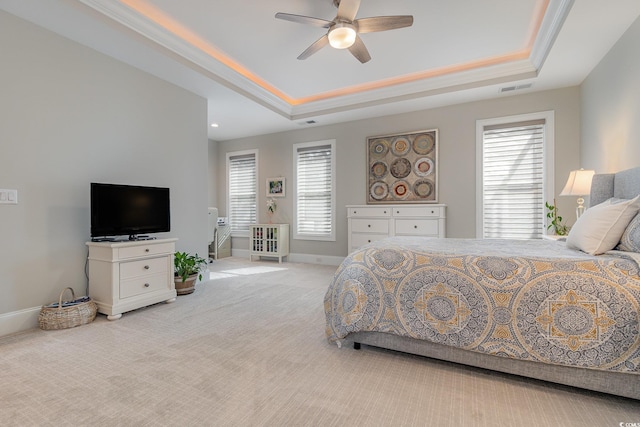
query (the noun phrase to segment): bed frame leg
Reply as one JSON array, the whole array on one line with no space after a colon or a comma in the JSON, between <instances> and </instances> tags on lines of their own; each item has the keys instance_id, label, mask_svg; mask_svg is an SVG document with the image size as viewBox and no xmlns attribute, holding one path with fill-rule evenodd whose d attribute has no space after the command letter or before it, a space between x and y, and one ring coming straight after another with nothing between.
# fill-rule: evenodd
<instances>
[{"instance_id":1,"label":"bed frame leg","mask_svg":"<svg viewBox=\"0 0 640 427\"><path fill-rule=\"evenodd\" d=\"M356 350L360 350L361 348L361 344L357 342L354 342L353 344L353 348Z\"/></svg>"}]
</instances>

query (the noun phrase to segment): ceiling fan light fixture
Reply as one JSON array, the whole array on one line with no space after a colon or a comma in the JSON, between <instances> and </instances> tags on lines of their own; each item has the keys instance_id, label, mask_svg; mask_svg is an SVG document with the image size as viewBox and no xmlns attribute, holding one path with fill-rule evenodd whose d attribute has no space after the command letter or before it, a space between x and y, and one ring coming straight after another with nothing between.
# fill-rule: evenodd
<instances>
[{"instance_id":1,"label":"ceiling fan light fixture","mask_svg":"<svg viewBox=\"0 0 640 427\"><path fill-rule=\"evenodd\" d=\"M329 43L333 48L340 49L345 49L351 47L355 43L356 37L356 30L353 25L348 23L338 22L331 28L328 34Z\"/></svg>"}]
</instances>

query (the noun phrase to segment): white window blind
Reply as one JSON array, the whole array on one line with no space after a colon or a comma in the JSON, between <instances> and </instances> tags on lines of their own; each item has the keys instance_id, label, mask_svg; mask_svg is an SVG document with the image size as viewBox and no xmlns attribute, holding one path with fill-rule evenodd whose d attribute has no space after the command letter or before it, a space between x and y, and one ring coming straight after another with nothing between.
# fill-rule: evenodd
<instances>
[{"instance_id":1,"label":"white window blind","mask_svg":"<svg viewBox=\"0 0 640 427\"><path fill-rule=\"evenodd\" d=\"M249 225L256 223L257 212L256 159L256 153L248 153L250 154L228 155L228 213L231 232L248 233Z\"/></svg>"},{"instance_id":2,"label":"white window blind","mask_svg":"<svg viewBox=\"0 0 640 427\"><path fill-rule=\"evenodd\" d=\"M493 126L484 128L483 137L482 176L483 238L526 239L541 238L544 226L544 145L545 127L544 120L526 123Z\"/></svg>"},{"instance_id":3,"label":"white window blind","mask_svg":"<svg viewBox=\"0 0 640 427\"><path fill-rule=\"evenodd\" d=\"M299 144L294 145L296 164L296 224L295 237L300 239L319 240L335 240L334 225L334 191L335 187L334 172L334 143L325 141L323 143Z\"/></svg>"}]
</instances>

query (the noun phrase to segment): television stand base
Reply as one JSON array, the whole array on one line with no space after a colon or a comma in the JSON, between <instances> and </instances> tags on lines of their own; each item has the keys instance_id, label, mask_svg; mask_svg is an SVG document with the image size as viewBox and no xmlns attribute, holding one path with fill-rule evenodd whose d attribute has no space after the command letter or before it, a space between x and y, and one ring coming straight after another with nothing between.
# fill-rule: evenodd
<instances>
[{"instance_id":1,"label":"television stand base","mask_svg":"<svg viewBox=\"0 0 640 427\"><path fill-rule=\"evenodd\" d=\"M117 320L124 313L161 302L171 302L175 300L177 294L175 290L173 260L175 249L175 238L141 241L101 242L88 242L89 252L88 259L89 281L89 295L98 307L98 312L107 315L108 320Z\"/></svg>"}]
</instances>

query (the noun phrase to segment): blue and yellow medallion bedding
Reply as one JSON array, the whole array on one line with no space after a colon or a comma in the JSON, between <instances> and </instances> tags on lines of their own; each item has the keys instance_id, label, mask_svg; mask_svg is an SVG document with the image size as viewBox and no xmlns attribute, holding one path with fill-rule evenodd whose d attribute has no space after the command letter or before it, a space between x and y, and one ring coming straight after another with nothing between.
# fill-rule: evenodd
<instances>
[{"instance_id":1,"label":"blue and yellow medallion bedding","mask_svg":"<svg viewBox=\"0 0 640 427\"><path fill-rule=\"evenodd\" d=\"M362 331L384 332L498 356L568 366L640 374L640 269L637 254L615 251L597 257L569 249L563 243L545 240L523 241L394 237L370 244L350 254L338 269L324 299L329 341L339 343L351 333Z\"/></svg>"}]
</instances>

